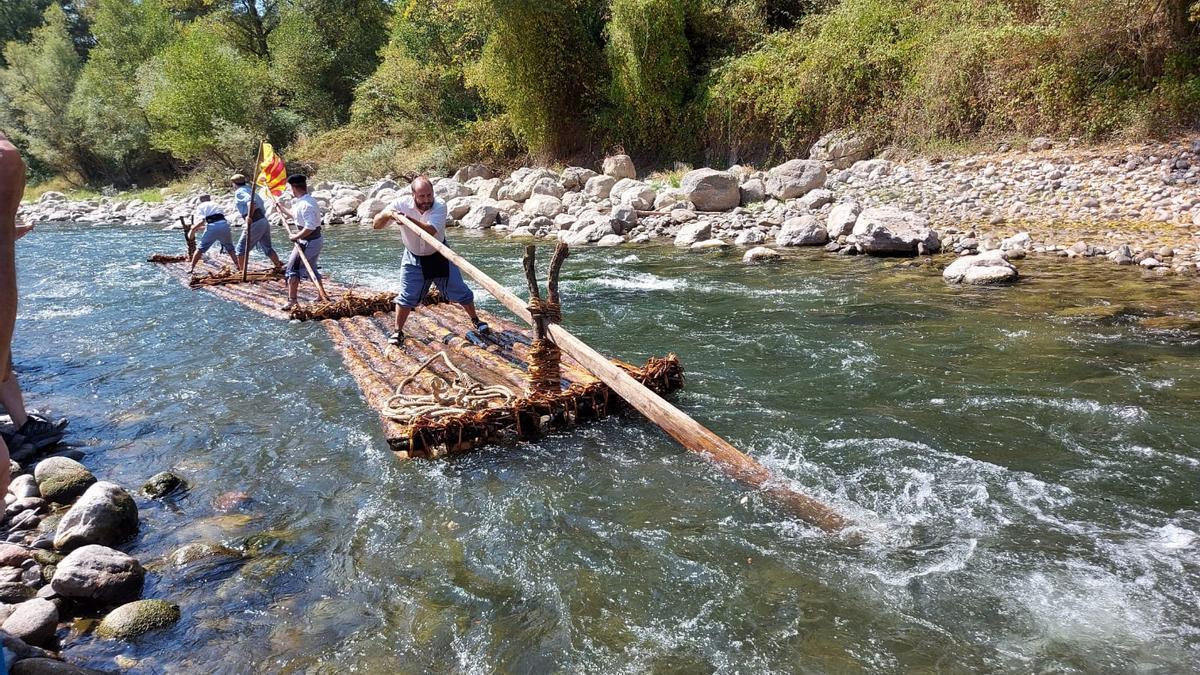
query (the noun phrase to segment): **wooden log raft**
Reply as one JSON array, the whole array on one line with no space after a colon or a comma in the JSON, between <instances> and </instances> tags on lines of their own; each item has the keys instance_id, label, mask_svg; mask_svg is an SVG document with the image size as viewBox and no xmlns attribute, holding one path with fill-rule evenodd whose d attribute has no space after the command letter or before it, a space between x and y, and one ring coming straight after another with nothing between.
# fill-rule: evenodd
<instances>
[{"instance_id":1,"label":"wooden log raft","mask_svg":"<svg viewBox=\"0 0 1200 675\"><path fill-rule=\"evenodd\" d=\"M458 304L443 303L424 306L411 314L405 331L410 337L401 350L386 343L391 330L390 305L369 314L320 320L369 405L379 413L388 445L400 458L434 458L459 453L509 437L533 438L546 431L604 417L624 405L607 386L574 359L564 358L561 365L561 392L528 394L526 377L532 340L527 330L504 318L481 310L480 315L493 328L490 335L479 335ZM399 387L428 359L445 353L454 367L482 386L504 386L516 395L507 405L432 419L403 422L387 415L388 403ZM287 296L281 281L254 281L264 269L251 269L246 283L226 283L198 287L215 296L230 300L273 318L287 321L292 316L278 309ZM663 395L682 387L685 379L677 357L651 359L641 369L616 360L614 366ZM457 376L447 365L434 360L404 391L427 396L447 385ZM327 279L326 289L335 299L354 293L367 297L368 291L348 288ZM300 284L301 309L321 302L311 284ZM163 264L169 274L188 285L187 264ZM220 267L204 259L196 269L205 275L220 271Z\"/></svg>"}]
</instances>

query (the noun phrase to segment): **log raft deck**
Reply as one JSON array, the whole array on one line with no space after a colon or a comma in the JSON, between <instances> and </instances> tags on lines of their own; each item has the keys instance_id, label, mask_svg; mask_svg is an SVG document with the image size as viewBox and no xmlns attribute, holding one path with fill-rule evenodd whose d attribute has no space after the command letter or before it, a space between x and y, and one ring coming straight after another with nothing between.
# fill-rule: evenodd
<instances>
[{"instance_id":1,"label":"log raft deck","mask_svg":"<svg viewBox=\"0 0 1200 675\"><path fill-rule=\"evenodd\" d=\"M491 336L478 333L459 305L445 303L422 306L411 314L405 326L406 341L400 349L386 342L394 327L390 312L321 321L370 406L379 413L390 448L401 458L436 458L465 451L509 437L534 438L544 432L607 416L624 403L609 387L564 353L561 362L561 392L532 393L526 376L530 363L531 332L497 315L480 310L480 317L492 327ZM389 402L405 382L404 393L434 395L459 377L438 355L443 352L455 366L482 387L501 385L516 393L516 399L505 405L434 418L420 417L407 423L389 415ZM269 268L251 268L251 281L200 287L206 291L279 320L290 320L290 315L278 308L287 299L282 280L252 281L255 275L267 272ZM655 393L665 394L683 387L683 371L675 355L650 359L641 369L614 359L615 363ZM189 286L188 264L160 257L169 274ZM319 301L314 286L302 282L298 299L303 306ZM338 298L353 290L325 279L325 287L331 297ZM198 276L220 273L221 267L205 259L197 267ZM369 293L357 288L352 291L359 296Z\"/></svg>"}]
</instances>

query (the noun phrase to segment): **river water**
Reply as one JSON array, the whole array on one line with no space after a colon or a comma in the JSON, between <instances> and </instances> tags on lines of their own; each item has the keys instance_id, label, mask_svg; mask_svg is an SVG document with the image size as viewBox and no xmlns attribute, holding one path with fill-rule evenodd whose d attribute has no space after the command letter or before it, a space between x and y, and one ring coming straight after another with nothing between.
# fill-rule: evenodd
<instances>
[{"instance_id":1,"label":"river water","mask_svg":"<svg viewBox=\"0 0 1200 675\"><path fill-rule=\"evenodd\" d=\"M935 272L884 261L801 254L784 266L745 267L736 254L691 255L662 248L576 251L564 267L565 323L601 351L633 361L674 350L690 378L675 400L685 410L799 485L851 514L868 534L863 545L828 538L714 472L641 419L629 413L530 445L491 447L452 461L399 463L388 452L378 424L319 326L281 323L183 286L143 260L152 252L177 252L180 235L127 228L44 225L18 244L22 306L14 353L31 405L49 406L72 417L71 434L98 475L134 488L159 470L174 469L191 483L190 491L164 503L139 499L143 533L128 548L150 568L145 595L179 603L183 621L129 647L73 630L64 640L70 659L96 667L131 666L133 672L1065 672L1182 672L1200 662L1200 424L1200 322L1194 282L1140 279L1140 272L1096 264L1023 261L1023 282L1004 289L950 289ZM381 289L396 283L396 236L346 227L333 232L322 259L328 274ZM456 233L456 248L516 291L523 286L516 243ZM193 542L219 543L244 554L175 565L170 552Z\"/></svg>"}]
</instances>

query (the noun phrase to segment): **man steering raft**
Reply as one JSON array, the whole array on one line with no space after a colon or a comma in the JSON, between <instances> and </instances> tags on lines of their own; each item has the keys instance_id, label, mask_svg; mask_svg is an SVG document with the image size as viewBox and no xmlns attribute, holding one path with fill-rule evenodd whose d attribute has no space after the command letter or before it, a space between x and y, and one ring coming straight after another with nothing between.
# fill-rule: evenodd
<instances>
[{"instance_id":1,"label":"man steering raft","mask_svg":"<svg viewBox=\"0 0 1200 675\"><path fill-rule=\"evenodd\" d=\"M478 317L473 301L473 292L466 286L460 271L423 239L406 227L402 227L401 236L405 249L402 261L401 286L396 298L395 333L389 337L389 343L398 347L403 341L403 328L411 311L419 305L431 285L435 285L446 298L462 306L480 333L488 333L491 329ZM420 175L411 183L411 195L399 197L373 219L373 229L382 229L402 215L442 242L446 242L445 232L448 209L445 202L435 197L431 181Z\"/></svg>"},{"instance_id":2,"label":"man steering raft","mask_svg":"<svg viewBox=\"0 0 1200 675\"><path fill-rule=\"evenodd\" d=\"M289 239L297 245L289 257L284 273L288 289L288 302L279 309L289 311L298 305L297 296L301 278L310 278L300 256L304 255L318 280L322 278L316 264L324 243L320 208L316 200L308 193L306 175L293 175L288 177L287 181L294 199L290 208L276 202L275 208L286 217L296 222L299 231L290 235Z\"/></svg>"},{"instance_id":3,"label":"man steering raft","mask_svg":"<svg viewBox=\"0 0 1200 675\"><path fill-rule=\"evenodd\" d=\"M206 231L191 260L189 274L194 273L195 268L205 252L215 244L220 242L222 251L229 255L236 269L240 269L240 262L235 252L230 226L221 208L216 204L212 202L209 195L201 195L194 213L193 225L189 234L194 239L196 235L202 228Z\"/></svg>"},{"instance_id":4,"label":"man steering raft","mask_svg":"<svg viewBox=\"0 0 1200 675\"><path fill-rule=\"evenodd\" d=\"M235 254L241 263L243 256L248 256L249 250L257 246L273 263L277 271L284 266L272 245L271 234L271 226L266 214L262 198L248 185L246 177L240 173L230 177L233 184L236 207L247 224L236 246Z\"/></svg>"}]
</instances>

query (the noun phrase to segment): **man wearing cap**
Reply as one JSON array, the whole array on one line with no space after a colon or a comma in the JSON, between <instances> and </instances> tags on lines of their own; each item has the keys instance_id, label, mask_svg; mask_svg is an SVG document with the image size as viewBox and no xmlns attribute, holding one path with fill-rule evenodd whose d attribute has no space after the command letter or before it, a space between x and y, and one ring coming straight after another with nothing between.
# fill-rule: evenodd
<instances>
[{"instance_id":1,"label":"man wearing cap","mask_svg":"<svg viewBox=\"0 0 1200 675\"><path fill-rule=\"evenodd\" d=\"M278 271L284 265L272 246L270 226L261 196L255 193L243 174L235 174L231 178L234 188L235 203L240 215L245 219L247 224L236 246L236 256L241 264L249 250L257 246L263 254L269 257Z\"/></svg>"},{"instance_id":2,"label":"man wearing cap","mask_svg":"<svg viewBox=\"0 0 1200 675\"><path fill-rule=\"evenodd\" d=\"M473 292L467 287L459 270L429 244L406 227L401 228L401 237L405 248L401 271L401 287L395 299L396 308L395 321L396 332L388 338L391 344L398 346L403 343L403 328L411 311L417 307L432 284L448 299L461 305L480 333L490 333L489 326L478 318L473 301ZM411 185L411 195L399 197L373 219L373 229L381 229L400 216L406 217L422 229L444 243L448 209L444 201L436 198L430 181L425 176L418 176Z\"/></svg>"},{"instance_id":3,"label":"man wearing cap","mask_svg":"<svg viewBox=\"0 0 1200 675\"><path fill-rule=\"evenodd\" d=\"M279 309L287 312L297 306L298 289L301 278L308 278L308 274L299 255L303 254L319 280L321 276L317 268L317 260L324 243L322 229L320 208L315 199L308 193L306 175L292 175L287 179L293 198L290 208L278 202L274 207L286 217L295 221L300 230L288 237L299 247L290 254L285 270L285 277L288 288L288 302Z\"/></svg>"},{"instance_id":4,"label":"man wearing cap","mask_svg":"<svg viewBox=\"0 0 1200 675\"><path fill-rule=\"evenodd\" d=\"M205 252L215 244L219 242L222 250L230 256L235 268L240 268L240 262L235 252L230 226L220 206L212 202L209 195L200 195L198 203L194 212L194 222L189 234L193 239L202 228L206 231L192 258L189 273L194 273L194 269Z\"/></svg>"}]
</instances>

